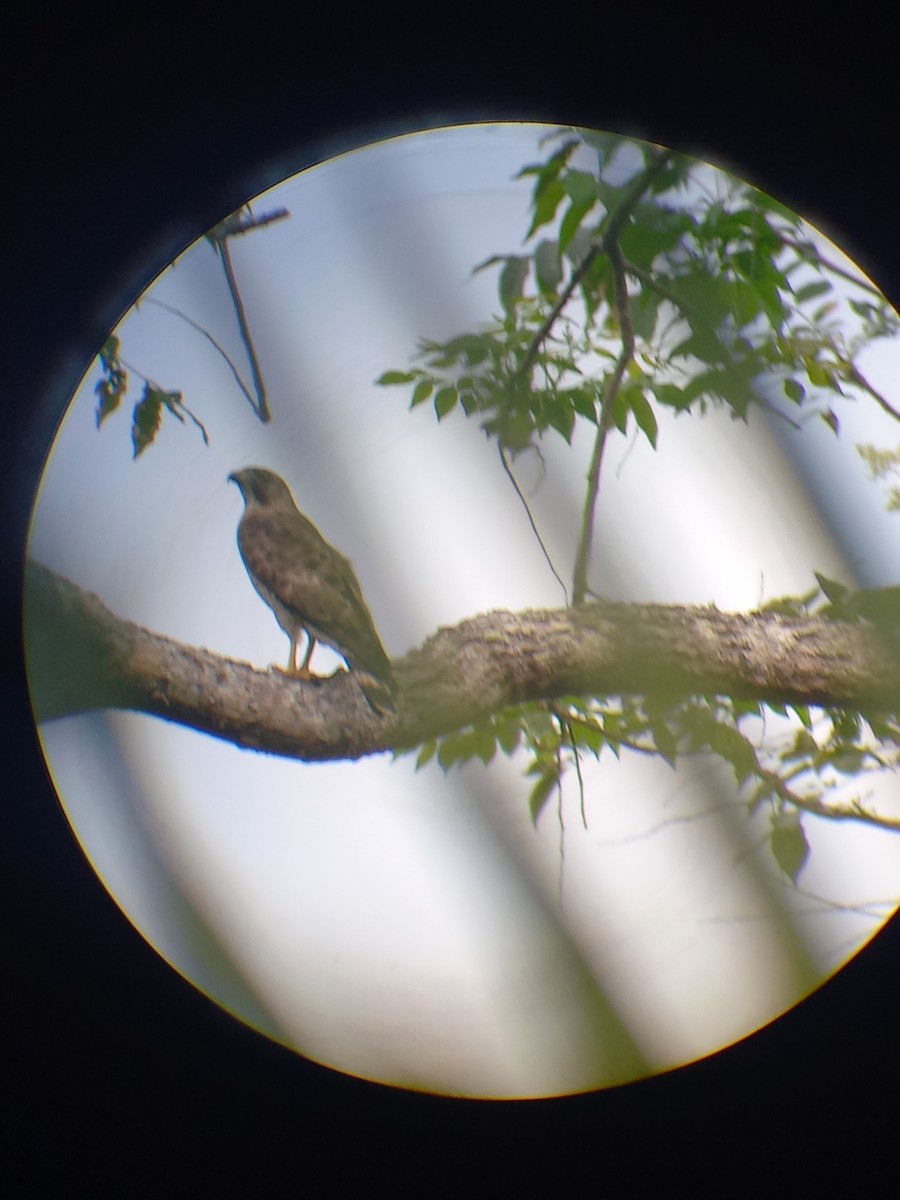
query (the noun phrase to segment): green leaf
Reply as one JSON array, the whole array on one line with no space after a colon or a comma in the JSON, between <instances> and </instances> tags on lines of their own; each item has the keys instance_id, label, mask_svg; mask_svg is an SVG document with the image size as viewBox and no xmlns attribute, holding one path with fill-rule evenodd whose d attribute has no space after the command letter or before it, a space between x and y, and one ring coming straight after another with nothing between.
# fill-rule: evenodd
<instances>
[{"instance_id":1,"label":"green leaf","mask_svg":"<svg viewBox=\"0 0 900 1200\"><path fill-rule=\"evenodd\" d=\"M493 731L485 727L480 727L474 731L475 733L475 753L480 760L486 765L491 761L496 751L496 747L497 743Z\"/></svg>"},{"instance_id":2,"label":"green leaf","mask_svg":"<svg viewBox=\"0 0 900 1200\"><path fill-rule=\"evenodd\" d=\"M838 301L829 299L828 304L824 304L817 308L810 318L813 325L821 325L824 319L832 314L838 306Z\"/></svg>"},{"instance_id":3,"label":"green leaf","mask_svg":"<svg viewBox=\"0 0 900 1200\"><path fill-rule=\"evenodd\" d=\"M716 723L708 734L708 744L713 751L728 762L734 770L737 783L741 783L756 772L757 764L754 749L747 739L737 730L729 726Z\"/></svg>"},{"instance_id":4,"label":"green leaf","mask_svg":"<svg viewBox=\"0 0 900 1200\"><path fill-rule=\"evenodd\" d=\"M469 366L477 366L489 356L492 339L489 335L463 334L446 343L443 347L445 354L455 361L460 358Z\"/></svg>"},{"instance_id":5,"label":"green leaf","mask_svg":"<svg viewBox=\"0 0 900 1200\"><path fill-rule=\"evenodd\" d=\"M431 395L434 389L434 384L432 380L427 379L423 379L419 381L414 389L411 401L410 408L417 406L427 400Z\"/></svg>"},{"instance_id":6,"label":"green leaf","mask_svg":"<svg viewBox=\"0 0 900 1200\"><path fill-rule=\"evenodd\" d=\"M616 151L627 140L623 135L593 130L585 129L580 132L584 143L596 151L604 166L611 160Z\"/></svg>"},{"instance_id":7,"label":"green leaf","mask_svg":"<svg viewBox=\"0 0 900 1200\"><path fill-rule=\"evenodd\" d=\"M741 280L729 281L728 291L731 314L738 329L742 328L754 321L763 309L762 299L758 290L750 284Z\"/></svg>"},{"instance_id":8,"label":"green leaf","mask_svg":"<svg viewBox=\"0 0 900 1200\"><path fill-rule=\"evenodd\" d=\"M761 278L753 281L753 285L759 296L763 309L768 320L773 329L780 330L787 314L786 310L779 293L779 281L787 282L779 273L779 280Z\"/></svg>"},{"instance_id":9,"label":"green leaf","mask_svg":"<svg viewBox=\"0 0 900 1200\"><path fill-rule=\"evenodd\" d=\"M560 248L557 242L553 240L545 239L538 244L534 253L534 265L536 282L541 292L545 294L554 295L563 277L563 272L560 254Z\"/></svg>"},{"instance_id":10,"label":"green leaf","mask_svg":"<svg viewBox=\"0 0 900 1200\"><path fill-rule=\"evenodd\" d=\"M475 729L469 727L441 739L437 752L437 761L445 772L456 763L463 764L477 755L479 746L478 733Z\"/></svg>"},{"instance_id":11,"label":"green leaf","mask_svg":"<svg viewBox=\"0 0 900 1200\"><path fill-rule=\"evenodd\" d=\"M498 288L499 298L504 309L508 314L513 310L517 302L522 299L525 285L530 268L530 259L526 256L509 256L499 277Z\"/></svg>"},{"instance_id":12,"label":"green leaf","mask_svg":"<svg viewBox=\"0 0 900 1200\"><path fill-rule=\"evenodd\" d=\"M413 381L415 377L412 373L394 370L385 371L385 372L375 380L375 384L379 386L389 386L401 384L407 384Z\"/></svg>"},{"instance_id":13,"label":"green leaf","mask_svg":"<svg viewBox=\"0 0 900 1200\"><path fill-rule=\"evenodd\" d=\"M807 731L812 730L813 719L808 706L804 705L797 705L795 704L791 706L795 714Z\"/></svg>"},{"instance_id":14,"label":"green leaf","mask_svg":"<svg viewBox=\"0 0 900 1200\"><path fill-rule=\"evenodd\" d=\"M747 812L750 817L754 816L763 802L771 797L772 793L770 784L766 781L761 781L752 791L749 796L747 802Z\"/></svg>"},{"instance_id":15,"label":"green leaf","mask_svg":"<svg viewBox=\"0 0 900 1200\"><path fill-rule=\"evenodd\" d=\"M800 815L796 810L790 809L774 814L771 819L769 839L770 849L778 865L795 885L799 875L809 856L809 845L802 826Z\"/></svg>"},{"instance_id":16,"label":"green leaf","mask_svg":"<svg viewBox=\"0 0 900 1200\"><path fill-rule=\"evenodd\" d=\"M806 396L806 390L795 378L791 377L783 381L783 389L787 397L795 403L800 404Z\"/></svg>"},{"instance_id":17,"label":"green leaf","mask_svg":"<svg viewBox=\"0 0 900 1200\"><path fill-rule=\"evenodd\" d=\"M120 341L117 336L110 334L100 351L99 356L104 369L109 370L109 368L117 362L120 346Z\"/></svg>"},{"instance_id":18,"label":"green leaf","mask_svg":"<svg viewBox=\"0 0 900 1200\"><path fill-rule=\"evenodd\" d=\"M691 397L685 395L684 390L676 385L667 383L651 385L653 392L658 402L679 412L689 409L693 401Z\"/></svg>"},{"instance_id":19,"label":"green leaf","mask_svg":"<svg viewBox=\"0 0 900 1200\"><path fill-rule=\"evenodd\" d=\"M117 410L127 390L128 375L118 358L120 342L116 336L110 335L101 350L99 356L104 375L94 388L98 401L95 413L96 425L99 429L106 417Z\"/></svg>"},{"instance_id":20,"label":"green leaf","mask_svg":"<svg viewBox=\"0 0 900 1200\"><path fill-rule=\"evenodd\" d=\"M849 742L858 740L861 733L861 718L859 712L849 709L829 709L828 712L833 724L833 731L832 736L838 740L842 739Z\"/></svg>"},{"instance_id":21,"label":"green leaf","mask_svg":"<svg viewBox=\"0 0 900 1200\"><path fill-rule=\"evenodd\" d=\"M785 762L801 759L805 759L819 754L819 746L809 730L805 727L797 731L790 749L783 753L782 757Z\"/></svg>"},{"instance_id":22,"label":"green leaf","mask_svg":"<svg viewBox=\"0 0 900 1200\"><path fill-rule=\"evenodd\" d=\"M681 241L694 222L688 214L657 204L645 203L638 206L634 221L623 229L620 239L620 246L625 257L637 266L649 270L660 254L673 250Z\"/></svg>"},{"instance_id":23,"label":"green leaf","mask_svg":"<svg viewBox=\"0 0 900 1200\"><path fill-rule=\"evenodd\" d=\"M749 404L754 397L746 379L734 365L708 371L693 377L682 390L685 401L692 402L702 395L716 397L728 404L733 409L735 417L745 419Z\"/></svg>"},{"instance_id":24,"label":"green leaf","mask_svg":"<svg viewBox=\"0 0 900 1200\"><path fill-rule=\"evenodd\" d=\"M829 578L818 572L814 572L815 576L822 591L829 601L839 606L843 605L850 593L850 589L844 584Z\"/></svg>"},{"instance_id":25,"label":"green leaf","mask_svg":"<svg viewBox=\"0 0 900 1200\"><path fill-rule=\"evenodd\" d=\"M568 241L563 241L562 225L560 231L560 250L573 265L579 265L590 251L594 235L590 229L577 226Z\"/></svg>"},{"instance_id":26,"label":"green leaf","mask_svg":"<svg viewBox=\"0 0 900 1200\"><path fill-rule=\"evenodd\" d=\"M141 399L134 407L132 418L133 459L135 459L154 441L160 427L164 393L146 382Z\"/></svg>"},{"instance_id":27,"label":"green leaf","mask_svg":"<svg viewBox=\"0 0 900 1200\"><path fill-rule=\"evenodd\" d=\"M634 414L637 425L645 435L653 448L656 449L656 445L658 429L657 421L651 405L640 388L631 388L628 394L629 407Z\"/></svg>"},{"instance_id":28,"label":"green leaf","mask_svg":"<svg viewBox=\"0 0 900 1200\"><path fill-rule=\"evenodd\" d=\"M692 356L706 363L722 363L727 361L727 355L717 334L712 330L701 327L682 342L678 344L672 352L672 356Z\"/></svg>"},{"instance_id":29,"label":"green leaf","mask_svg":"<svg viewBox=\"0 0 900 1200\"><path fill-rule=\"evenodd\" d=\"M418 771L424 767L434 756L437 748L437 741L433 739L424 743L420 749L416 759L415 770Z\"/></svg>"},{"instance_id":30,"label":"green leaf","mask_svg":"<svg viewBox=\"0 0 900 1200\"><path fill-rule=\"evenodd\" d=\"M815 360L806 360L806 369L808 377L813 386L824 388L828 388L832 387L834 381L832 373L825 365Z\"/></svg>"},{"instance_id":31,"label":"green leaf","mask_svg":"<svg viewBox=\"0 0 900 1200\"><path fill-rule=\"evenodd\" d=\"M627 392L621 388L612 399L611 417L614 425L622 434L626 434L630 409Z\"/></svg>"},{"instance_id":32,"label":"green leaf","mask_svg":"<svg viewBox=\"0 0 900 1200\"><path fill-rule=\"evenodd\" d=\"M472 268L472 275L479 273L489 267L506 261L506 256L502 255L492 255L487 258Z\"/></svg>"},{"instance_id":33,"label":"green leaf","mask_svg":"<svg viewBox=\"0 0 900 1200\"><path fill-rule=\"evenodd\" d=\"M822 295L831 291L831 284L826 280L821 280L806 284L798 289L795 293L795 301L799 304Z\"/></svg>"},{"instance_id":34,"label":"green leaf","mask_svg":"<svg viewBox=\"0 0 900 1200\"><path fill-rule=\"evenodd\" d=\"M535 175L542 179L555 178L566 164L573 151L580 145L580 138L570 138L556 151L546 163L530 164L522 168L514 177L516 179L531 175Z\"/></svg>"},{"instance_id":35,"label":"green leaf","mask_svg":"<svg viewBox=\"0 0 900 1200\"><path fill-rule=\"evenodd\" d=\"M575 423L575 414L571 406L559 398L550 397L547 404L547 419L550 426L562 435L566 441L570 443Z\"/></svg>"},{"instance_id":36,"label":"green leaf","mask_svg":"<svg viewBox=\"0 0 900 1200\"><path fill-rule=\"evenodd\" d=\"M551 771L544 771L539 777L533 787L528 799L528 806L532 824L536 827L538 819L549 797L558 784L558 775L555 769Z\"/></svg>"},{"instance_id":37,"label":"green leaf","mask_svg":"<svg viewBox=\"0 0 900 1200\"><path fill-rule=\"evenodd\" d=\"M455 386L449 385L440 389L435 396L434 401L434 406L437 417L440 422L456 405L458 398L457 390Z\"/></svg>"},{"instance_id":38,"label":"green leaf","mask_svg":"<svg viewBox=\"0 0 900 1200\"><path fill-rule=\"evenodd\" d=\"M645 341L650 341L655 331L661 297L649 288L644 288L631 300L631 311L632 327L636 337Z\"/></svg>"},{"instance_id":39,"label":"green leaf","mask_svg":"<svg viewBox=\"0 0 900 1200\"><path fill-rule=\"evenodd\" d=\"M877 625L887 628L900 627L900 587L895 586L879 589L865 589L854 594L847 603L848 610Z\"/></svg>"},{"instance_id":40,"label":"green leaf","mask_svg":"<svg viewBox=\"0 0 900 1200\"><path fill-rule=\"evenodd\" d=\"M671 290L694 331L703 330L711 332L720 326L725 317L729 315L727 282L723 279L712 276L706 272L694 269L690 273L671 280Z\"/></svg>"},{"instance_id":41,"label":"green leaf","mask_svg":"<svg viewBox=\"0 0 900 1200\"><path fill-rule=\"evenodd\" d=\"M594 389L589 387L578 387L565 393L567 400L578 415L596 424L598 420L596 395Z\"/></svg>"},{"instance_id":42,"label":"green leaf","mask_svg":"<svg viewBox=\"0 0 900 1200\"><path fill-rule=\"evenodd\" d=\"M520 724L515 720L510 720L497 725L496 734L498 742L503 752L510 757L518 747L521 741L522 732Z\"/></svg>"},{"instance_id":43,"label":"green leaf","mask_svg":"<svg viewBox=\"0 0 900 1200\"><path fill-rule=\"evenodd\" d=\"M761 208L765 209L781 217L788 222L791 228L796 228L800 221L798 215L782 204L767 194L753 189L755 203Z\"/></svg>"},{"instance_id":44,"label":"green leaf","mask_svg":"<svg viewBox=\"0 0 900 1200\"><path fill-rule=\"evenodd\" d=\"M856 775L862 770L868 757L868 753L864 748L853 746L846 746L823 757L822 765L826 764L842 774L849 775Z\"/></svg>"},{"instance_id":45,"label":"green leaf","mask_svg":"<svg viewBox=\"0 0 900 1200\"><path fill-rule=\"evenodd\" d=\"M819 414L820 418L826 423L835 435L839 435L840 426L838 418L833 410L829 409Z\"/></svg>"},{"instance_id":46,"label":"green leaf","mask_svg":"<svg viewBox=\"0 0 900 1200\"><path fill-rule=\"evenodd\" d=\"M677 755L677 738L665 722L660 721L651 724L651 730L658 752L669 765L674 767Z\"/></svg>"},{"instance_id":47,"label":"green leaf","mask_svg":"<svg viewBox=\"0 0 900 1200\"><path fill-rule=\"evenodd\" d=\"M566 193L574 203L593 205L597 199L597 180L592 174L571 168L562 178L562 183Z\"/></svg>"},{"instance_id":48,"label":"green leaf","mask_svg":"<svg viewBox=\"0 0 900 1200\"><path fill-rule=\"evenodd\" d=\"M558 206L566 194L562 183L556 178L537 183L534 193L534 212L531 224L525 237L525 241L529 240L538 228L549 223L554 219Z\"/></svg>"},{"instance_id":49,"label":"green leaf","mask_svg":"<svg viewBox=\"0 0 900 1200\"><path fill-rule=\"evenodd\" d=\"M592 234L590 230L581 228L581 222L594 206L596 197L589 202L579 203L573 200L566 212L560 224L558 241L560 253L573 250L575 243L576 235L585 234L584 247L578 255L578 262L583 257L589 247Z\"/></svg>"}]
</instances>

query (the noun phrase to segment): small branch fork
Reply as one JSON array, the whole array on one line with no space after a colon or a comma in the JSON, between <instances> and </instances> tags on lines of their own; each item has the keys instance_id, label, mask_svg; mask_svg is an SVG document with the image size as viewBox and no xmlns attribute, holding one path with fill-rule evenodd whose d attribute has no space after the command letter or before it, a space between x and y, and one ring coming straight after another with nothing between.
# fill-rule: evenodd
<instances>
[{"instance_id":1,"label":"small branch fork","mask_svg":"<svg viewBox=\"0 0 900 1200\"><path fill-rule=\"evenodd\" d=\"M281 208L257 217L244 210L232 214L218 225L206 236L220 257L235 311L241 337L244 344L250 366L255 396L255 402L243 384L242 388L261 422L266 423L272 418L267 401L265 386L230 253L228 239L269 225L288 216L288 210Z\"/></svg>"},{"instance_id":2,"label":"small branch fork","mask_svg":"<svg viewBox=\"0 0 900 1200\"><path fill-rule=\"evenodd\" d=\"M587 475L587 489L573 574L572 603L581 604L588 594L587 574L592 542L603 455L611 422L612 408L626 370L634 355L635 344L626 279L625 263L619 243L621 233L650 184L665 168L673 156L672 150L655 152L649 165L635 177L618 207L610 214L603 230L573 272L568 283L529 346L528 352L515 374L515 380L522 380L528 377L542 345L562 312L587 274L598 255L606 253L612 266L614 283L614 303L622 340L622 348L604 388L593 451Z\"/></svg>"}]
</instances>

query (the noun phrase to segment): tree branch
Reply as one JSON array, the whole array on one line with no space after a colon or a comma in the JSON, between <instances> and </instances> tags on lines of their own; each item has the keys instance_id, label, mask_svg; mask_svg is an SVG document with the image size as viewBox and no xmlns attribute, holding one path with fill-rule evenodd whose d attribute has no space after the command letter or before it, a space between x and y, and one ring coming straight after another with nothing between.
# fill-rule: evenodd
<instances>
[{"instance_id":1,"label":"tree branch","mask_svg":"<svg viewBox=\"0 0 900 1200\"><path fill-rule=\"evenodd\" d=\"M621 332L621 349L613 370L606 382L602 399L596 437L587 476L588 485L583 512L579 541L573 573L573 604L583 603L588 590L587 574L593 541L593 533L603 456L612 417L612 410L626 370L634 355L635 343L625 274L624 261L618 242L609 244L608 253L613 270L614 288L614 302Z\"/></svg>"},{"instance_id":2,"label":"tree branch","mask_svg":"<svg viewBox=\"0 0 900 1200\"><path fill-rule=\"evenodd\" d=\"M682 695L720 693L785 703L838 705L870 712L900 710L900 663L896 649L870 624L833 622L821 617L792 618L771 612L732 615L713 608L598 603L557 610L494 611L439 630L421 646L393 663L398 683L397 716L385 719L373 715L351 673L305 683L179 643L112 614L98 598L34 562L26 568L25 625L28 672L36 718L40 721L106 708L135 710L174 721L246 748L309 761L353 759L390 750L405 750L517 702L579 694L649 694L677 700Z\"/></svg>"},{"instance_id":3,"label":"tree branch","mask_svg":"<svg viewBox=\"0 0 900 1200\"><path fill-rule=\"evenodd\" d=\"M256 401L243 381L234 362L210 332L181 310L164 302L153 296L143 298L143 303L155 305L179 317L207 339L227 364L240 390L252 407L256 410Z\"/></svg>"},{"instance_id":4,"label":"tree branch","mask_svg":"<svg viewBox=\"0 0 900 1200\"><path fill-rule=\"evenodd\" d=\"M267 402L265 387L233 266L226 237L222 236L216 243L219 250L224 272L235 310L241 337L247 354L257 398L254 408L261 422L266 423L270 420L270 413Z\"/></svg>"},{"instance_id":5,"label":"tree branch","mask_svg":"<svg viewBox=\"0 0 900 1200\"><path fill-rule=\"evenodd\" d=\"M646 168L633 179L620 203L609 216L602 235L594 239L589 249L575 269L553 308L534 336L524 360L515 373L515 378L526 378L537 357L541 346L551 331L557 319L586 275L597 256L603 253L608 254L611 246L617 245L620 234L653 179L662 172L673 156L674 151L664 150L655 154Z\"/></svg>"}]
</instances>

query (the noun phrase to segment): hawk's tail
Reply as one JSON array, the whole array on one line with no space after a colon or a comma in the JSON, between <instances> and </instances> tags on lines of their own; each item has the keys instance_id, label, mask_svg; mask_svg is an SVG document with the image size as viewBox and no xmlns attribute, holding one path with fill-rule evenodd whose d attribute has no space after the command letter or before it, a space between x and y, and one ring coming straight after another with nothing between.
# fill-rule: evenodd
<instances>
[{"instance_id":1,"label":"hawk's tail","mask_svg":"<svg viewBox=\"0 0 900 1200\"><path fill-rule=\"evenodd\" d=\"M389 683L375 677L366 672L357 670L355 672L360 688L369 706L377 716L388 716L396 713L396 706L393 699L393 677Z\"/></svg>"}]
</instances>

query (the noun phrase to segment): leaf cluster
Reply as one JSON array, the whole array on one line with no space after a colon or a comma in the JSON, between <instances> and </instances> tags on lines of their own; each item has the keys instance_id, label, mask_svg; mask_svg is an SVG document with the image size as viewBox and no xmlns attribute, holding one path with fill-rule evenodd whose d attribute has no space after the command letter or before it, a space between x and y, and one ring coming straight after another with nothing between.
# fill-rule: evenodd
<instances>
[{"instance_id":1,"label":"leaf cluster","mask_svg":"<svg viewBox=\"0 0 900 1200\"><path fill-rule=\"evenodd\" d=\"M154 442L161 426L163 413L168 412L184 425L186 416L197 426L206 445L210 441L202 423L184 404L181 391L165 390L146 378L141 396L132 409L131 433L134 459L138 457ZM97 428L118 408L126 395L128 386L128 371L120 355L120 340L114 335L110 335L99 355L102 375L94 390L98 398L95 414Z\"/></svg>"},{"instance_id":2,"label":"leaf cluster","mask_svg":"<svg viewBox=\"0 0 900 1200\"><path fill-rule=\"evenodd\" d=\"M900 475L900 444L894 449L880 449L870 444L859 444L857 450L867 467L872 478L878 480ZM891 484L888 496L887 511L900 511L900 487Z\"/></svg>"},{"instance_id":3,"label":"leaf cluster","mask_svg":"<svg viewBox=\"0 0 900 1200\"><path fill-rule=\"evenodd\" d=\"M658 405L680 413L722 404L743 421L754 404L772 405L770 383L779 381L786 419L816 415L838 432L833 400L867 390L855 363L859 349L874 337L896 336L898 317L867 281L828 261L804 234L801 219L760 191L677 154L647 186L636 204L629 190L653 162L654 148L614 135L567 136L544 162L524 166L517 177L532 180L531 217L522 252L492 255L473 270L498 269L499 314L486 326L441 342L422 339L412 369L386 372L376 381L383 385L412 385L411 408L430 400L439 421L456 409L479 420L485 433L513 452L532 446L549 430L570 441L577 421L599 423L601 402L628 323L636 341L635 353L611 406L612 425L627 434L630 418L655 447ZM613 263L603 240L625 204L629 212L616 239L628 281L627 293L617 299ZM853 281L866 298L842 300L833 287L836 275ZM597 152L598 165L591 168L590 151Z\"/></svg>"},{"instance_id":4,"label":"leaf cluster","mask_svg":"<svg viewBox=\"0 0 900 1200\"><path fill-rule=\"evenodd\" d=\"M723 406L744 422L754 404L772 408L795 425L816 416L839 434L836 400L868 395L895 419L900 415L863 377L856 356L874 338L897 336L898 317L868 281L829 260L805 232L800 218L757 189L686 158L614 135L561 132L546 160L523 167L517 177L531 181L531 221L518 251L491 256L474 269L498 268L499 313L482 327L441 342L422 339L410 370L384 372L378 384L412 386L411 409L430 401L440 422L457 408L500 445L501 452L535 448L544 434L555 433L569 443L579 421L595 427L596 446L582 541L588 548L603 445L607 430L627 434L631 420L656 449L659 409L703 413L709 405ZM896 715L779 706L719 695L691 697L667 704L649 697L575 697L511 708L420 748L418 767L435 758L444 771L477 758L487 764L497 752L523 755L533 822L574 768L584 811L583 758L631 752L658 756L671 765L687 755L712 755L728 765L749 813L768 805L770 849L781 870L795 882L808 854L803 816L862 820L893 828L856 798L841 806L828 797L837 778L897 767L900 726ZM873 621L892 641L900 637L900 588L856 592L822 575L810 594L773 600L766 608L796 616L815 613L835 621ZM900 454L860 449L875 475L897 470ZM762 735L774 721L784 734L773 747ZM838 277L859 294L835 288Z\"/></svg>"},{"instance_id":5,"label":"leaf cluster","mask_svg":"<svg viewBox=\"0 0 900 1200\"><path fill-rule=\"evenodd\" d=\"M444 772L477 760L488 765L498 752L524 760L523 775L532 780L528 796L528 810L535 825L554 792L561 794L564 778L575 774L583 817L585 813L583 761L628 753L657 757L674 768L678 761L699 755L716 758L728 766L749 817L765 805L769 814L769 844L776 862L794 882L806 859L803 820L809 814L828 819L854 819L893 828L864 804L861 794L840 805L828 799L838 782L900 766L900 716L867 714L837 708L781 705L717 695L690 696L672 704L647 696L569 697L511 707L418 748L416 770L435 760ZM781 733L775 742L766 736L768 722L776 722Z\"/></svg>"}]
</instances>

